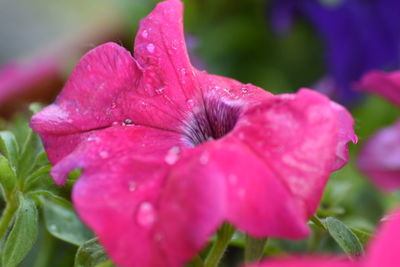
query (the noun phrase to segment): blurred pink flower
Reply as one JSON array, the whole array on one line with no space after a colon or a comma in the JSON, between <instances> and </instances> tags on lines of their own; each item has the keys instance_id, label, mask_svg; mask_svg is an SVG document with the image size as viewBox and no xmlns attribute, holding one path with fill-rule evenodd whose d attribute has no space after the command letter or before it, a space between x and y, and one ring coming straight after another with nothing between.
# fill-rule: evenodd
<instances>
[{"instance_id":1,"label":"blurred pink flower","mask_svg":"<svg viewBox=\"0 0 400 267\"><path fill-rule=\"evenodd\" d=\"M315 212L330 173L348 162L347 142L357 140L352 128L353 120L347 111L321 94L305 89L296 94L273 95L255 86L199 71L193 67L189 61L183 36L182 5L178 0L160 2L150 15L142 21L135 42L134 57L125 49L114 43L107 43L92 50L80 61L54 104L49 106L32 118L31 125L41 136L50 160L54 165L51 174L58 185L63 185L69 172L76 168L83 168L83 173L74 186L73 201L80 216L95 232L116 264L123 266L178 266L185 263L205 246L209 238L225 220L253 236L270 236L298 239L308 235L307 220Z\"/></svg>"},{"instance_id":2,"label":"blurred pink flower","mask_svg":"<svg viewBox=\"0 0 400 267\"><path fill-rule=\"evenodd\" d=\"M360 153L358 160L358 167L377 185L386 190L395 190L400 188L400 119L394 124L384 128L379 131L366 142ZM400 71L389 73L385 73L376 71L366 74L358 86L362 90L379 94L396 104L400 106Z\"/></svg>"},{"instance_id":3,"label":"blurred pink flower","mask_svg":"<svg viewBox=\"0 0 400 267\"><path fill-rule=\"evenodd\" d=\"M50 58L40 58L27 63L22 63L12 62L0 67L0 113L4 115L9 113L13 110L17 109L23 102L36 101L43 98L50 100L50 98L55 96L57 87L61 88L61 77L59 63L56 59Z\"/></svg>"},{"instance_id":4,"label":"blurred pink flower","mask_svg":"<svg viewBox=\"0 0 400 267\"><path fill-rule=\"evenodd\" d=\"M383 222L375 237L372 241L364 257L355 261L350 260L337 257L320 256L316 257L296 257L289 259L271 260L267 260L259 264L250 265L247 267L375 267L379 266L390 267L396 267L400 266L399 244L400 236L400 210L397 210Z\"/></svg>"}]
</instances>

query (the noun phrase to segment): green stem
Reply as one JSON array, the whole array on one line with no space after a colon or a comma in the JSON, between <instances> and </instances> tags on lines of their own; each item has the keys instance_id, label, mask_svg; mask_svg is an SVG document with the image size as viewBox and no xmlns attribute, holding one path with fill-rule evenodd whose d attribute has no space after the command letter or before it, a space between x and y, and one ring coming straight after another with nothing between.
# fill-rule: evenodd
<instances>
[{"instance_id":1,"label":"green stem","mask_svg":"<svg viewBox=\"0 0 400 267\"><path fill-rule=\"evenodd\" d=\"M224 223L217 233L217 238L213 246L209 252L205 261L205 267L214 267L218 266L219 263L222 258L225 251L232 237L235 232L235 228L231 225L226 223Z\"/></svg>"},{"instance_id":2,"label":"green stem","mask_svg":"<svg viewBox=\"0 0 400 267\"><path fill-rule=\"evenodd\" d=\"M187 266L188 267L205 267L204 263L202 259L199 255L196 255L192 260Z\"/></svg>"},{"instance_id":3,"label":"green stem","mask_svg":"<svg viewBox=\"0 0 400 267\"><path fill-rule=\"evenodd\" d=\"M40 254L39 252L35 261L34 266L35 267L37 267L48 266L53 252L55 241L55 239L46 231L48 230L43 229L43 235L40 246Z\"/></svg>"},{"instance_id":4,"label":"green stem","mask_svg":"<svg viewBox=\"0 0 400 267\"><path fill-rule=\"evenodd\" d=\"M315 215L313 215L310 220L317 226L324 230L327 230L323 222Z\"/></svg>"},{"instance_id":5,"label":"green stem","mask_svg":"<svg viewBox=\"0 0 400 267\"><path fill-rule=\"evenodd\" d=\"M308 250L309 253L313 253L316 252L320 244L321 240L323 236L323 230L320 228L316 228L314 232L309 241Z\"/></svg>"},{"instance_id":6,"label":"green stem","mask_svg":"<svg viewBox=\"0 0 400 267\"><path fill-rule=\"evenodd\" d=\"M256 238L249 236L251 235L246 235L245 257L245 263L254 262L256 262L260 260L264 254L264 251L267 240L267 238Z\"/></svg>"},{"instance_id":7,"label":"green stem","mask_svg":"<svg viewBox=\"0 0 400 267\"><path fill-rule=\"evenodd\" d=\"M12 199L7 203L0 220L0 240L2 239L6 232L14 216L14 214L17 208L17 206Z\"/></svg>"}]
</instances>

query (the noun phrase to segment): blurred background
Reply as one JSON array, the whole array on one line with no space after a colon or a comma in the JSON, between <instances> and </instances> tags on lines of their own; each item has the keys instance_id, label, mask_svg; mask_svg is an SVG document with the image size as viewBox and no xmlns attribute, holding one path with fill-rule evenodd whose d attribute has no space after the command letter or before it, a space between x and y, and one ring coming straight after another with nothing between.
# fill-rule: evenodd
<instances>
[{"instance_id":1,"label":"blurred background","mask_svg":"<svg viewBox=\"0 0 400 267\"><path fill-rule=\"evenodd\" d=\"M350 226L371 234L385 212L395 205L400 198L397 192L387 192L374 186L357 168L356 161L359 151L368 138L383 127L393 124L400 115L400 108L379 96L357 92L357 84L363 75L371 70L389 71L398 69L400 62L400 2L396 0L185 0L185 25L186 39L191 59L196 67L215 74L231 77L245 83L252 83L274 93L294 92L303 87L310 87L321 92L349 108L356 121L356 131L360 140L358 145L350 145L352 160L345 168L333 174L327 188L318 214L321 218L335 216ZM17 111L24 110L29 102L36 101L47 103L52 102L80 57L89 50L104 42L114 41L132 51L133 43L139 20L147 15L159 1L149 0L67 0L0 0L0 114L6 121ZM326 235L322 235L316 231L309 239L299 242L276 240L269 241L269 252L274 255L289 252L321 251L340 252L340 248ZM76 247L60 241L53 240L56 252L46 266L72 266ZM22 266L33 266L31 261L38 258L40 248L36 247ZM233 247L230 252L233 260L227 266L235 265L236 255L241 251Z\"/></svg>"}]
</instances>

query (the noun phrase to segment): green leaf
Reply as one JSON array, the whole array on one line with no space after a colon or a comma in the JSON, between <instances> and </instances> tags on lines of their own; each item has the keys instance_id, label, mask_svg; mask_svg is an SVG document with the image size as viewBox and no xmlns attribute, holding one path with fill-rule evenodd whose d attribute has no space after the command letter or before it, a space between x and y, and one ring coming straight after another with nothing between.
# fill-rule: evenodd
<instances>
[{"instance_id":1,"label":"green leaf","mask_svg":"<svg viewBox=\"0 0 400 267\"><path fill-rule=\"evenodd\" d=\"M7 238L2 255L2 266L12 267L16 266L23 260L30 250L34 244L36 240L38 232L38 214L37 209L33 200L24 197L22 193L18 193L19 206L16 213L16 217L15 222L9 235Z\"/></svg>"},{"instance_id":2,"label":"green leaf","mask_svg":"<svg viewBox=\"0 0 400 267\"><path fill-rule=\"evenodd\" d=\"M55 237L62 240L78 246L93 237L93 236L89 229L80 221L75 212L72 206L69 202L64 199L60 197L56 197L50 193L49 193L47 197L41 197L41 201L44 213L45 222L47 230Z\"/></svg>"},{"instance_id":3,"label":"green leaf","mask_svg":"<svg viewBox=\"0 0 400 267\"><path fill-rule=\"evenodd\" d=\"M370 232L364 230L358 229L351 227L351 231L357 236L362 244L365 245L367 244L372 235Z\"/></svg>"},{"instance_id":4,"label":"green leaf","mask_svg":"<svg viewBox=\"0 0 400 267\"><path fill-rule=\"evenodd\" d=\"M93 239L87 241L80 246L75 257L75 262L74 267L85 267L106 266L112 266L112 264L110 265L108 257L104 250L104 248L98 243L97 238L93 238Z\"/></svg>"},{"instance_id":5,"label":"green leaf","mask_svg":"<svg viewBox=\"0 0 400 267\"><path fill-rule=\"evenodd\" d=\"M14 171L11 167L8 160L2 155L0 153L0 183L2 187L4 194L7 200L10 194L13 190L15 185L16 180L16 176Z\"/></svg>"},{"instance_id":6,"label":"green leaf","mask_svg":"<svg viewBox=\"0 0 400 267\"><path fill-rule=\"evenodd\" d=\"M24 144L19 162L18 169L18 175L21 179L25 179L26 177L31 171L36 164L39 155L43 150L43 148L39 137L37 134L30 130Z\"/></svg>"},{"instance_id":7,"label":"green leaf","mask_svg":"<svg viewBox=\"0 0 400 267\"><path fill-rule=\"evenodd\" d=\"M51 169L51 165L45 165L41 167L40 167L35 171L29 175L27 179L27 183L26 187L29 188L30 186L31 185L41 178L46 175L49 175L49 173Z\"/></svg>"},{"instance_id":8,"label":"green leaf","mask_svg":"<svg viewBox=\"0 0 400 267\"><path fill-rule=\"evenodd\" d=\"M15 136L9 131L0 131L0 150L3 155L8 159L11 166L15 171L17 167L19 149Z\"/></svg>"},{"instance_id":9,"label":"green leaf","mask_svg":"<svg viewBox=\"0 0 400 267\"><path fill-rule=\"evenodd\" d=\"M356 256L363 254L363 248L361 243L357 236L344 224L340 221L332 217L325 218L325 225L329 233L332 237L343 250L347 255L351 257Z\"/></svg>"},{"instance_id":10,"label":"green leaf","mask_svg":"<svg viewBox=\"0 0 400 267\"><path fill-rule=\"evenodd\" d=\"M114 265L112 261L110 260L103 262L96 265L95 267L113 267Z\"/></svg>"}]
</instances>

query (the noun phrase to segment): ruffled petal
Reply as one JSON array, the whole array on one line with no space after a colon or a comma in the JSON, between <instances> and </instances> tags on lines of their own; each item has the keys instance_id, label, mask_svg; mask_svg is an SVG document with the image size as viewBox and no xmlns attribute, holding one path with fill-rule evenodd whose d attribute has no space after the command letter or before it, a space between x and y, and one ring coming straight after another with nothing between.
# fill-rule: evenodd
<instances>
[{"instance_id":1,"label":"ruffled petal","mask_svg":"<svg viewBox=\"0 0 400 267\"><path fill-rule=\"evenodd\" d=\"M202 146L195 148L199 152L197 156L197 163L196 168L205 170L202 176L214 180L220 180L224 182L224 188L217 193L226 199L226 208L224 216L225 220L234 224L237 228L254 236L261 237L267 236L272 237L294 238L295 239L302 238L308 235L309 230L305 222L304 207L300 206L285 184L280 181L269 167L264 160L254 153L251 148L234 137L230 136L217 141L209 142ZM193 175L199 175L194 169Z\"/></svg>"},{"instance_id":2,"label":"ruffled petal","mask_svg":"<svg viewBox=\"0 0 400 267\"><path fill-rule=\"evenodd\" d=\"M339 136L340 128L337 110L332 109L330 100L320 94L306 89L303 89L294 95L282 95L253 108L246 112L238 122L232 134L249 147L256 155L262 159L277 179L287 186L293 196L293 201L297 201L299 206L303 207L304 221L315 212L328 178L335 164L338 145L342 140Z\"/></svg>"},{"instance_id":3,"label":"ruffled petal","mask_svg":"<svg viewBox=\"0 0 400 267\"><path fill-rule=\"evenodd\" d=\"M112 43L108 43L94 49L85 55L77 65L67 83L58 97L55 103L45 108L40 112L33 116L31 123L31 127L40 134L44 142L50 160L53 164L57 162L69 153L83 140L87 132L95 131L109 127L114 123L122 123L127 119L132 119L125 115L122 105L119 104L124 98L124 96L134 85L138 75L138 70L135 62L128 51L116 44ZM61 143L65 143L69 146L57 146Z\"/></svg>"},{"instance_id":4,"label":"ruffled petal","mask_svg":"<svg viewBox=\"0 0 400 267\"><path fill-rule=\"evenodd\" d=\"M360 152L358 160L358 166L362 172L366 174L377 186L386 190L394 190L400 188L400 119L394 125L384 128L379 131L367 141Z\"/></svg>"},{"instance_id":5,"label":"ruffled petal","mask_svg":"<svg viewBox=\"0 0 400 267\"><path fill-rule=\"evenodd\" d=\"M167 156L167 152L170 148L175 147L186 146L181 142L181 137L175 133L141 126L117 126L99 131L92 132L65 157L54 165L51 173L57 184L62 185L65 181L69 172L76 168L92 168L96 169L100 166L106 166L110 169L114 164L118 165L129 159L130 154L145 158L150 156L155 158L162 159ZM68 146L73 146L74 143L62 143L68 137L54 138L49 140L56 141L51 145L56 146L61 144L62 149L69 150ZM69 137L73 139L78 137Z\"/></svg>"},{"instance_id":6,"label":"ruffled petal","mask_svg":"<svg viewBox=\"0 0 400 267\"><path fill-rule=\"evenodd\" d=\"M332 170L337 170L342 168L349 160L349 156L348 143L351 142L355 144L358 142L358 138L354 131L354 120L349 112L345 108L340 105L335 103L336 102L331 102L331 106L333 110L336 114L338 126L338 138L339 138L336 149L336 159Z\"/></svg>"},{"instance_id":7,"label":"ruffled petal","mask_svg":"<svg viewBox=\"0 0 400 267\"><path fill-rule=\"evenodd\" d=\"M295 257L290 259L272 260L267 260L258 264L250 265L246 267L358 267L356 266L362 267L358 263L347 260L338 258L318 257L314 258L308 257Z\"/></svg>"},{"instance_id":8,"label":"ruffled petal","mask_svg":"<svg viewBox=\"0 0 400 267\"><path fill-rule=\"evenodd\" d=\"M204 100L211 99L215 99L219 101L228 104L241 106L241 109L245 109L249 107L271 98L273 95L267 91L251 84L244 84L238 81L229 78L197 71L198 80L203 92L203 96Z\"/></svg>"},{"instance_id":9,"label":"ruffled petal","mask_svg":"<svg viewBox=\"0 0 400 267\"><path fill-rule=\"evenodd\" d=\"M96 48L87 53L79 62L65 86L55 102L33 117L31 124L35 131L42 133L55 134L70 134L108 127L115 121L123 122L126 118L123 113L122 106L118 104L122 99L127 91L130 91L134 87L138 77L139 71L133 58L127 50L114 43L107 43Z\"/></svg>"},{"instance_id":10,"label":"ruffled petal","mask_svg":"<svg viewBox=\"0 0 400 267\"><path fill-rule=\"evenodd\" d=\"M177 0L171 0L159 3L149 16L142 20L135 41L134 54L143 72L143 77L140 82L141 93L158 97L160 101L177 109L182 112L191 107L185 103L194 96L200 93L195 75L195 71L190 62L184 38L183 23L183 4ZM176 116L182 116L179 112Z\"/></svg>"},{"instance_id":11,"label":"ruffled petal","mask_svg":"<svg viewBox=\"0 0 400 267\"><path fill-rule=\"evenodd\" d=\"M194 256L206 243L223 219L224 200L220 194L223 181L212 176L207 177L203 169L195 169L197 175L192 175L194 162L198 158L190 156L178 162L180 148L185 149L179 135L140 126L118 126L93 134L90 140L78 146L73 153L61 160L51 171L57 181L62 181L67 173L77 167L83 168L83 173L73 188L73 202L82 220L92 228L116 264L123 266L181 266Z\"/></svg>"},{"instance_id":12,"label":"ruffled petal","mask_svg":"<svg viewBox=\"0 0 400 267\"><path fill-rule=\"evenodd\" d=\"M367 256L365 257L363 266L368 267L384 266L391 267L395 267L400 266L399 248L400 232L400 210L397 210L387 217L383 224L378 231L375 238L371 240L370 246L367 251Z\"/></svg>"},{"instance_id":13,"label":"ruffled petal","mask_svg":"<svg viewBox=\"0 0 400 267\"><path fill-rule=\"evenodd\" d=\"M400 71L390 72L392 73L386 73L378 71L372 71L363 76L362 80L357 86L359 90L376 93L391 101L397 105L400 105Z\"/></svg>"}]
</instances>

